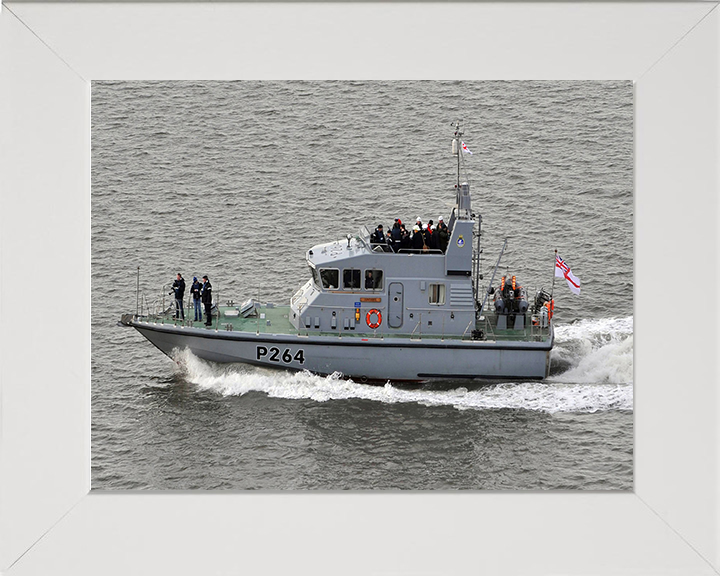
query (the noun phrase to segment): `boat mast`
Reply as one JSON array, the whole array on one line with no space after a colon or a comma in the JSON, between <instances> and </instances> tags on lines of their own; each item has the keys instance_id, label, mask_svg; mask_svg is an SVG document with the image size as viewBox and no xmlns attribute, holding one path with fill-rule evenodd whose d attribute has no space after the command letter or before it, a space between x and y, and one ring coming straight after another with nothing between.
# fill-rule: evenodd
<instances>
[{"instance_id":1,"label":"boat mast","mask_svg":"<svg viewBox=\"0 0 720 576\"><path fill-rule=\"evenodd\" d=\"M454 137L452 148L453 154L457 156L457 174L456 189L459 195L460 187L460 173L461 151L461 145L463 132L461 128L461 119L458 119L451 125L455 128Z\"/></svg>"},{"instance_id":2,"label":"boat mast","mask_svg":"<svg viewBox=\"0 0 720 576\"><path fill-rule=\"evenodd\" d=\"M139 293L140 269L140 266L138 266L137 269L136 293L136 318L139 314L139 304L140 300Z\"/></svg>"},{"instance_id":3,"label":"boat mast","mask_svg":"<svg viewBox=\"0 0 720 576\"><path fill-rule=\"evenodd\" d=\"M460 205L460 195L461 191L460 184L460 176L462 149L462 137L464 133L461 126L462 119L458 119L452 125L455 129L452 145L453 154L457 156L457 178L456 182L457 200L458 208ZM477 307L479 298L479 282L481 277L480 270L480 257L481 251L480 247L481 225L482 218L480 214L471 213L470 217L474 219L477 218L478 229L475 233L477 239L476 248L473 254L473 263L475 267L474 282L473 289L474 299Z\"/></svg>"},{"instance_id":4,"label":"boat mast","mask_svg":"<svg viewBox=\"0 0 720 576\"><path fill-rule=\"evenodd\" d=\"M478 229L476 233L477 234L476 249L474 256L475 264L475 274L474 295L476 307L479 304L479 282L482 277L480 270L480 260L482 252L480 244L481 240L481 227L482 217L478 213L477 218ZM478 310L480 316L482 313L482 309Z\"/></svg>"}]
</instances>

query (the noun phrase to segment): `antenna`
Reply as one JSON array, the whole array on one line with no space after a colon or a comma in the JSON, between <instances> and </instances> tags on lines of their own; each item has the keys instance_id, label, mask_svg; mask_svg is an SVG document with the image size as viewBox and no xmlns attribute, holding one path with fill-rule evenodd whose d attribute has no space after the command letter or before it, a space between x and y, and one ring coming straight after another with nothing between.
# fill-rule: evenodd
<instances>
[{"instance_id":1,"label":"antenna","mask_svg":"<svg viewBox=\"0 0 720 576\"><path fill-rule=\"evenodd\" d=\"M457 181L456 188L459 192L460 186L460 165L462 153L461 147L462 137L464 133L462 129L462 119L458 119L450 125L455 129L454 133L453 146L453 154L457 156Z\"/></svg>"}]
</instances>

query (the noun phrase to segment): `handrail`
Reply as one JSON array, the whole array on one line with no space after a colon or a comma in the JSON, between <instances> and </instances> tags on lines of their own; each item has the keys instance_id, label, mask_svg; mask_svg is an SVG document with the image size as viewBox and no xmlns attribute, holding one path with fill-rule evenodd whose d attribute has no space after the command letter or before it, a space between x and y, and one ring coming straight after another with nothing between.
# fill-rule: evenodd
<instances>
[{"instance_id":1,"label":"handrail","mask_svg":"<svg viewBox=\"0 0 720 576\"><path fill-rule=\"evenodd\" d=\"M485 319L485 323L486 333L489 332L492 336L494 340L497 340L497 338L493 328L492 323L488 318L487 316L483 316Z\"/></svg>"},{"instance_id":2,"label":"handrail","mask_svg":"<svg viewBox=\"0 0 720 576\"><path fill-rule=\"evenodd\" d=\"M356 238L355 239L360 241L363 245L364 247L370 251L372 251L372 249L371 245L367 242L363 236L359 235L354 237ZM369 232L365 226L363 226L360 231L362 235L363 229L364 227L366 234L366 235L369 239L370 235L370 233Z\"/></svg>"},{"instance_id":3,"label":"handrail","mask_svg":"<svg viewBox=\"0 0 720 576\"><path fill-rule=\"evenodd\" d=\"M418 322L413 330L410 335L410 339L412 340L416 330L420 327L419 336L420 341L422 338L421 328L422 318L422 312L418 321Z\"/></svg>"},{"instance_id":4,"label":"handrail","mask_svg":"<svg viewBox=\"0 0 720 576\"><path fill-rule=\"evenodd\" d=\"M145 306L145 307L148 311L149 314L149 305L146 298L144 292L142 296L141 307L141 315L143 311L143 302Z\"/></svg>"},{"instance_id":5,"label":"handrail","mask_svg":"<svg viewBox=\"0 0 720 576\"><path fill-rule=\"evenodd\" d=\"M137 273L136 294L136 314L135 312L136 318L139 314L139 304L140 292L139 288L140 280L140 266L138 266L137 269Z\"/></svg>"},{"instance_id":6,"label":"handrail","mask_svg":"<svg viewBox=\"0 0 720 576\"><path fill-rule=\"evenodd\" d=\"M489 284L484 296L483 301L480 308L481 312L483 311L492 287L493 282L503 254L506 248L508 240L507 241L507 237L504 242L503 247L500 253Z\"/></svg>"},{"instance_id":7,"label":"handrail","mask_svg":"<svg viewBox=\"0 0 720 576\"><path fill-rule=\"evenodd\" d=\"M471 320L463 333L461 337L461 341L465 336L468 330L475 320L474 318L473 320Z\"/></svg>"},{"instance_id":8,"label":"handrail","mask_svg":"<svg viewBox=\"0 0 720 576\"><path fill-rule=\"evenodd\" d=\"M430 249L426 250L422 249L404 248L399 249L396 253L389 245L385 244L375 243L368 246L371 252L389 254L420 254L443 255L445 254L441 249Z\"/></svg>"},{"instance_id":9,"label":"handrail","mask_svg":"<svg viewBox=\"0 0 720 576\"><path fill-rule=\"evenodd\" d=\"M443 255L444 253L441 249L430 249L426 250L422 249L406 248L400 248L397 253L408 253L412 254L416 253L423 254L439 254Z\"/></svg>"}]
</instances>

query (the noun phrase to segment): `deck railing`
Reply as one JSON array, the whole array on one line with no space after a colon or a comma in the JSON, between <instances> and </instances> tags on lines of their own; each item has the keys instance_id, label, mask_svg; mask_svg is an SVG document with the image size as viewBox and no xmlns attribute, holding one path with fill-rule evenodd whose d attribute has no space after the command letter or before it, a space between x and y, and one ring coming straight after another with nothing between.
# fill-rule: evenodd
<instances>
[{"instance_id":1,"label":"deck railing","mask_svg":"<svg viewBox=\"0 0 720 576\"><path fill-rule=\"evenodd\" d=\"M172 321L173 324L191 326L194 324L194 304L191 292L183 302L183 311L185 318L175 318L176 311L175 300L169 293L172 289L170 284L163 285L161 294L150 301L144 291L138 294L139 304L138 317L147 319L152 322L159 322ZM220 295L219 288L214 291L213 303L211 307L215 317L216 329L219 324L219 317ZM204 305L202 305L202 312L204 316L205 310Z\"/></svg>"},{"instance_id":2,"label":"deck railing","mask_svg":"<svg viewBox=\"0 0 720 576\"><path fill-rule=\"evenodd\" d=\"M539 323L540 317L528 311L525 315L524 326L522 331L512 329L497 331L497 316L494 311L485 310L480 317L469 322L462 334L446 334L445 318L443 318L441 333L422 334L422 312L410 334L388 331L385 325L372 332L372 337L379 338L408 337L412 340L421 340L425 338L443 340L447 339L467 341L479 339L475 329L484 331L483 340L528 340L538 342L546 341L550 334L550 326L541 327ZM164 285L163 294L150 301L144 292L139 294L139 316L153 322L170 323L174 325L194 326L194 308L191 293L185 302L185 320L175 318L175 303L173 297L165 298L169 291L169 285ZM320 331L300 329L298 335L308 336L312 333L337 335L339 337L369 337L366 331L345 330L342 325L342 320L338 320L337 329ZM213 307L215 329L220 327L219 291ZM252 319L256 334L263 332L265 327L258 313L256 318ZM355 313L354 307L345 307L337 309L340 317ZM228 321L233 327L225 329L237 329L236 323L243 318L234 319L223 318L223 323ZM297 304L299 299L294 296L292 302Z\"/></svg>"},{"instance_id":3,"label":"deck railing","mask_svg":"<svg viewBox=\"0 0 720 576\"><path fill-rule=\"evenodd\" d=\"M444 255L443 251L439 249L426 249L400 248L396 253L389 244L372 243L369 245L372 252L380 254L380 253L389 254L403 254Z\"/></svg>"}]
</instances>

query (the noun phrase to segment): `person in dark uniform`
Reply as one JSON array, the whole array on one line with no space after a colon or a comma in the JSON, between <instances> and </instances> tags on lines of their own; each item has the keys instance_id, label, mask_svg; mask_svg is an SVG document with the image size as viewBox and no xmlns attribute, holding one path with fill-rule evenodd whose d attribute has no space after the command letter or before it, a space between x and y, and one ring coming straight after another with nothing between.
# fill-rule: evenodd
<instances>
[{"instance_id":1,"label":"person in dark uniform","mask_svg":"<svg viewBox=\"0 0 720 576\"><path fill-rule=\"evenodd\" d=\"M184 321L184 312L183 301L185 289L185 282L180 273L178 273L176 279L173 284L172 288L175 298L175 305L176 309L175 316L176 319L181 317Z\"/></svg>"},{"instance_id":2,"label":"person in dark uniform","mask_svg":"<svg viewBox=\"0 0 720 576\"><path fill-rule=\"evenodd\" d=\"M429 245L430 249L434 250L438 250L439 248L439 243L438 232L435 226L432 226L431 229L430 243Z\"/></svg>"},{"instance_id":3,"label":"person in dark uniform","mask_svg":"<svg viewBox=\"0 0 720 576\"><path fill-rule=\"evenodd\" d=\"M416 250L422 250L424 243L424 237L422 231L418 225L413 226L412 248Z\"/></svg>"},{"instance_id":4,"label":"person in dark uniform","mask_svg":"<svg viewBox=\"0 0 720 576\"><path fill-rule=\"evenodd\" d=\"M393 252L397 253L399 251L401 243L402 233L400 225L401 221L397 218L391 231L392 244L392 248Z\"/></svg>"},{"instance_id":5,"label":"person in dark uniform","mask_svg":"<svg viewBox=\"0 0 720 576\"><path fill-rule=\"evenodd\" d=\"M202 309L201 296L202 284L198 281L197 277L193 277L193 283L191 286L191 293L193 298L194 310L194 321L202 321Z\"/></svg>"},{"instance_id":6,"label":"person in dark uniform","mask_svg":"<svg viewBox=\"0 0 720 576\"><path fill-rule=\"evenodd\" d=\"M371 236L371 244L379 244L384 246L387 245L387 241L385 235L383 231L383 225L379 224L376 229Z\"/></svg>"},{"instance_id":7,"label":"person in dark uniform","mask_svg":"<svg viewBox=\"0 0 720 576\"><path fill-rule=\"evenodd\" d=\"M205 325L210 327L212 324L211 316L212 298L212 287L210 283L207 274L203 278L203 282L201 294L201 300L204 305L205 309L206 320Z\"/></svg>"},{"instance_id":8,"label":"person in dark uniform","mask_svg":"<svg viewBox=\"0 0 720 576\"><path fill-rule=\"evenodd\" d=\"M449 241L449 232L448 228L445 224L442 215L438 222L438 231L437 229L438 237L439 247L442 252L446 252Z\"/></svg>"},{"instance_id":9,"label":"person in dark uniform","mask_svg":"<svg viewBox=\"0 0 720 576\"><path fill-rule=\"evenodd\" d=\"M428 248L432 248L432 239L433 231L432 233L433 219L429 219L427 226L423 229L424 234L425 242Z\"/></svg>"},{"instance_id":10,"label":"person in dark uniform","mask_svg":"<svg viewBox=\"0 0 720 576\"><path fill-rule=\"evenodd\" d=\"M516 304L514 298L514 291L510 282L506 282L502 290L502 294L504 305L508 312L512 313L516 311Z\"/></svg>"},{"instance_id":11,"label":"person in dark uniform","mask_svg":"<svg viewBox=\"0 0 720 576\"><path fill-rule=\"evenodd\" d=\"M400 249L408 249L412 247L412 243L410 233L406 229L404 225L401 225L401 240Z\"/></svg>"},{"instance_id":12,"label":"person in dark uniform","mask_svg":"<svg viewBox=\"0 0 720 576\"><path fill-rule=\"evenodd\" d=\"M374 280L373 276L372 271L368 270L366 274L365 283L365 289L368 290L373 290L375 286Z\"/></svg>"}]
</instances>

